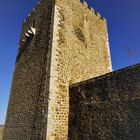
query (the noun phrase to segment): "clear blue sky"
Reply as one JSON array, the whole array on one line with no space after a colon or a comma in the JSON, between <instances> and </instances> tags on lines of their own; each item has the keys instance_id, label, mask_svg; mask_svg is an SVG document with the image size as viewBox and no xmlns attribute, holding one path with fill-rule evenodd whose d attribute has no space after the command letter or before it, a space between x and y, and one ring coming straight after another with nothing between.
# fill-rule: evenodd
<instances>
[{"instance_id":1,"label":"clear blue sky","mask_svg":"<svg viewBox=\"0 0 140 140\"><path fill-rule=\"evenodd\" d=\"M100 12L108 21L109 36L110 40L110 44L112 59L113 68L114 70L122 68L140 62L140 0L87 0L89 4L95 8L95 10ZM22 22L28 14L38 1L39 0L23 0L25 1L17 0L0 0L0 124L3 124L5 120L5 116L7 108L8 101L10 90L15 61L18 46L18 42L20 34ZM136 53L133 57L128 54L128 47Z\"/></svg>"}]
</instances>

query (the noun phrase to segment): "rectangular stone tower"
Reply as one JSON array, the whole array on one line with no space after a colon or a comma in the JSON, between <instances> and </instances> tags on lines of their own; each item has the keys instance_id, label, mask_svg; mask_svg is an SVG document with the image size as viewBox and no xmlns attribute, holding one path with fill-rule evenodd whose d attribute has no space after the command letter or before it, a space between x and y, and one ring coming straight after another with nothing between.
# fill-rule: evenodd
<instances>
[{"instance_id":1,"label":"rectangular stone tower","mask_svg":"<svg viewBox=\"0 0 140 140\"><path fill-rule=\"evenodd\" d=\"M81 2L78 0L41 0L26 19L23 24L15 68L12 85L5 127L3 140L66 140L68 136L69 93L69 85L95 77L112 71L107 28L106 20L97 13L95 13L93 8L89 8L86 2Z\"/></svg>"}]
</instances>

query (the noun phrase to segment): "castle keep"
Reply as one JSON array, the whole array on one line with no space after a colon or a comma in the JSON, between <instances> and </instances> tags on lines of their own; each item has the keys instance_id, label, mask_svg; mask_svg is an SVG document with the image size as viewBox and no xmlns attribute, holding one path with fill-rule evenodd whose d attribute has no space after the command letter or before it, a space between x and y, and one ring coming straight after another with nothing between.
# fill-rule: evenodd
<instances>
[{"instance_id":1,"label":"castle keep","mask_svg":"<svg viewBox=\"0 0 140 140\"><path fill-rule=\"evenodd\" d=\"M41 0L31 12L29 16L24 20L21 34L13 78L9 103L3 140L68 140L66 139L75 140L87 140L91 138L85 137L86 134L90 136L87 132L82 134L77 134L78 130L77 126L73 127L73 115L76 117L73 106L78 104L79 102L75 103L70 93L73 93L72 86L75 88L75 84L110 72L112 71L111 59L110 54L108 37L107 24L105 19L100 14L95 12L93 8L89 8L86 2L81 2L78 0ZM75 94L77 100L80 100L76 91ZM80 121L84 124L85 122Z\"/></svg>"}]
</instances>

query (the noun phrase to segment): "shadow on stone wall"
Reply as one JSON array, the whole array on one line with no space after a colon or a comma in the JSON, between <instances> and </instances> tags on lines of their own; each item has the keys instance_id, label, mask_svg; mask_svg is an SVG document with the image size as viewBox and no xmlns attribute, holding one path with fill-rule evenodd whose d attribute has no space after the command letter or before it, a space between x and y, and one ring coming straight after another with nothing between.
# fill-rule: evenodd
<instances>
[{"instance_id":1,"label":"shadow on stone wall","mask_svg":"<svg viewBox=\"0 0 140 140\"><path fill-rule=\"evenodd\" d=\"M69 139L72 140L93 140L91 139L100 140L140 140L140 132L139 134L140 126L140 64L139 64L120 70L111 73L92 79L79 83L70 86L70 98L69 131Z\"/></svg>"}]
</instances>

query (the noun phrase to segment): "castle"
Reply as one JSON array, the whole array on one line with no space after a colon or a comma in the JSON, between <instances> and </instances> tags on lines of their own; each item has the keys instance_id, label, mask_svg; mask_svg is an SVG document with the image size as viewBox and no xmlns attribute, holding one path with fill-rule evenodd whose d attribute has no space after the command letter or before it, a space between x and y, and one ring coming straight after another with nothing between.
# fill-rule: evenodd
<instances>
[{"instance_id":1,"label":"castle","mask_svg":"<svg viewBox=\"0 0 140 140\"><path fill-rule=\"evenodd\" d=\"M4 133L3 140L68 140L66 139L75 140L88 140L92 139L99 140L110 140L112 135L107 130L112 130L110 129L102 128L101 133L97 136L97 128L95 129L96 125L89 123L92 119L97 122L102 122L103 116L99 117L103 110L108 110L105 112L109 112L108 108L104 107L100 108L97 103L101 102L118 100L123 98L119 93L114 91L112 95L109 89L107 92L106 88L111 89L113 83L121 88L125 85L118 84L113 81L112 70L108 36L107 24L106 19L99 14L95 12L93 8L89 8L86 2L81 2L78 0L41 0L36 6L25 20L23 24L15 67L12 84L10 97ZM123 70L124 71L129 71L129 73L126 77L136 71L136 77L130 80L128 82L140 80L140 76L139 72L140 68L137 66ZM124 88L125 95L123 96L129 97L127 94L128 88ZM104 83L104 77L111 77L107 75L112 76L111 80L107 79ZM87 80L99 76L101 80L96 79L92 80ZM123 75L121 70L117 77ZM137 85L135 89L137 92L139 86ZM81 115L77 115L79 111ZM104 94L102 95L101 88ZM114 124L112 123L109 128ZM87 106L91 106L88 109Z\"/></svg>"}]
</instances>

